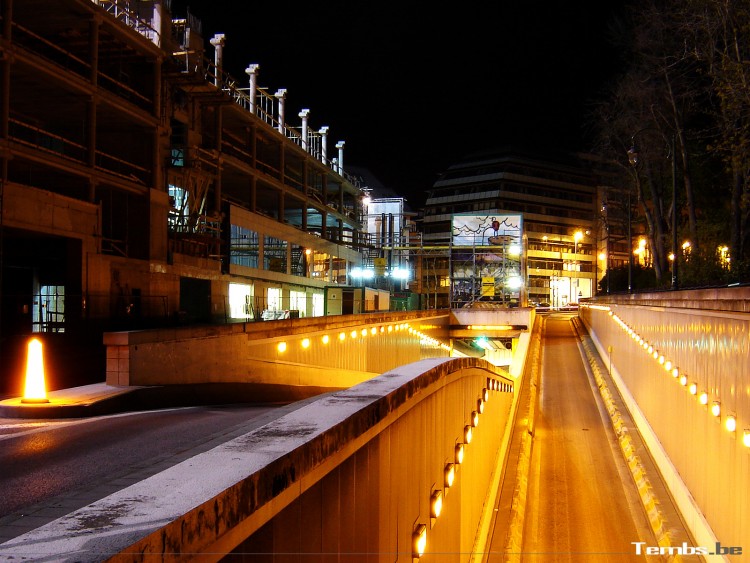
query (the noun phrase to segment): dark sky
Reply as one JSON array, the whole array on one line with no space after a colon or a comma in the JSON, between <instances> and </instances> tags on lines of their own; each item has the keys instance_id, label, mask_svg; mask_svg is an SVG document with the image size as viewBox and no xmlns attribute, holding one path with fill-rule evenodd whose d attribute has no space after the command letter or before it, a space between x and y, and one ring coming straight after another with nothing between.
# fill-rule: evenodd
<instances>
[{"instance_id":1,"label":"dark sky","mask_svg":"<svg viewBox=\"0 0 750 563\"><path fill-rule=\"evenodd\" d=\"M186 5L203 23L206 42L216 33L226 34L225 68L243 84L248 80L244 70L250 63L260 64L258 84L272 91L287 88L287 123L299 126L298 112L310 108L310 127L316 130L326 124L330 127L329 156L335 156L335 142L345 140L344 164L367 168L386 186L408 197L417 206L440 172L473 151L516 144L579 150L589 147L584 135L585 115L591 102L615 74L619 63L614 49L608 44L610 18L619 10L622 2L606 0L558 1L473 1L440 3L378 1L254 2L243 0L172 0L174 16L184 16ZM206 52L213 58L213 47Z\"/></svg>"}]
</instances>

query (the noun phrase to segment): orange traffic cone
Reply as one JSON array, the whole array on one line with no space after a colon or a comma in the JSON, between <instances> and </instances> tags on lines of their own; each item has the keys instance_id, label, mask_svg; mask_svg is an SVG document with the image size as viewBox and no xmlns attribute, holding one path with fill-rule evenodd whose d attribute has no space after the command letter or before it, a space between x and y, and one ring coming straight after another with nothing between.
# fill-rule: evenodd
<instances>
[{"instance_id":1,"label":"orange traffic cone","mask_svg":"<svg viewBox=\"0 0 750 563\"><path fill-rule=\"evenodd\" d=\"M32 338L28 343L25 383L23 396L21 402L24 403L48 403L45 380L43 355L42 344L40 340L36 338Z\"/></svg>"}]
</instances>

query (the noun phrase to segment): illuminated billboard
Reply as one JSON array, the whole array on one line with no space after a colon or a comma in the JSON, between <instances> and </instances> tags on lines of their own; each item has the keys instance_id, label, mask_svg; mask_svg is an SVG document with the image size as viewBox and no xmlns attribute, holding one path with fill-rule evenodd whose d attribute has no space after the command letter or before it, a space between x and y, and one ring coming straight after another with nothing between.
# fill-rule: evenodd
<instances>
[{"instance_id":1,"label":"illuminated billboard","mask_svg":"<svg viewBox=\"0 0 750 563\"><path fill-rule=\"evenodd\" d=\"M471 214L454 214L452 218L452 246L507 246L511 244L521 244L522 226L522 216L518 214L487 214L483 215Z\"/></svg>"},{"instance_id":2,"label":"illuminated billboard","mask_svg":"<svg viewBox=\"0 0 750 563\"><path fill-rule=\"evenodd\" d=\"M455 306L467 305L477 301L485 301L518 302L523 287L522 246L522 215L518 214L494 213L481 215L468 213L452 215L451 248L451 264L452 300Z\"/></svg>"}]
</instances>

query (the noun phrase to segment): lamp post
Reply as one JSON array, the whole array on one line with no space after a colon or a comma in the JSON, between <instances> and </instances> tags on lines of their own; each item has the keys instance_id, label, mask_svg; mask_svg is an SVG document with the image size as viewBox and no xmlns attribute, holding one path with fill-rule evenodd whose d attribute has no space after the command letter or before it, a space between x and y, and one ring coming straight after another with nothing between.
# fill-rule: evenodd
<instances>
[{"instance_id":1,"label":"lamp post","mask_svg":"<svg viewBox=\"0 0 750 563\"><path fill-rule=\"evenodd\" d=\"M578 242L583 239L583 233L579 230L574 233L574 251L573 276L571 276L575 278L575 289L571 288L573 295L571 300L577 303L580 292L580 288L579 267L577 253Z\"/></svg>"},{"instance_id":2,"label":"lamp post","mask_svg":"<svg viewBox=\"0 0 750 563\"><path fill-rule=\"evenodd\" d=\"M627 240L628 262L628 294L632 293L632 241L631 194L632 189L628 186L627 205ZM637 167L639 160L639 156L634 143L628 151L628 158L630 165L634 167L637 187L640 183Z\"/></svg>"},{"instance_id":3,"label":"lamp post","mask_svg":"<svg viewBox=\"0 0 750 563\"><path fill-rule=\"evenodd\" d=\"M635 133L631 138L631 148L627 151L629 163L633 166L635 172L636 184L640 189L640 182L637 167L640 161L639 157L639 153L636 147L635 140L638 135L644 131L648 130L652 130L661 134L667 144L667 159L671 161L672 183L672 192L673 196L671 209L672 251L673 258L672 262L671 285L671 290L677 290L679 286L678 277L677 228L677 202L676 179L675 136L673 132L669 139L660 131L656 129L644 128ZM628 243L629 247L628 270L628 293L632 293L632 258L630 188L628 191Z\"/></svg>"}]
</instances>

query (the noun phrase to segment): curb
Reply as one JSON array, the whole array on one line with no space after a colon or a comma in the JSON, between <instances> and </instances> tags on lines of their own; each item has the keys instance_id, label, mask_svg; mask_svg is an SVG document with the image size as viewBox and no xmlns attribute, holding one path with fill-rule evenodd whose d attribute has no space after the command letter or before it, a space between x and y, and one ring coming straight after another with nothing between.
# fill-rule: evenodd
<instances>
[{"instance_id":1,"label":"curb","mask_svg":"<svg viewBox=\"0 0 750 563\"><path fill-rule=\"evenodd\" d=\"M578 319L573 319L572 323L580 341L606 409L608 413L622 453L636 485L643 506L647 514L649 523L659 546L667 548L672 546L672 540L667 529L667 523L658 505L658 501L652 491L652 486L640 459L636 453L629 430L623 422L621 413L615 404L612 392L609 388L590 345L581 334ZM679 555L675 555L671 561L681 561Z\"/></svg>"}]
</instances>

